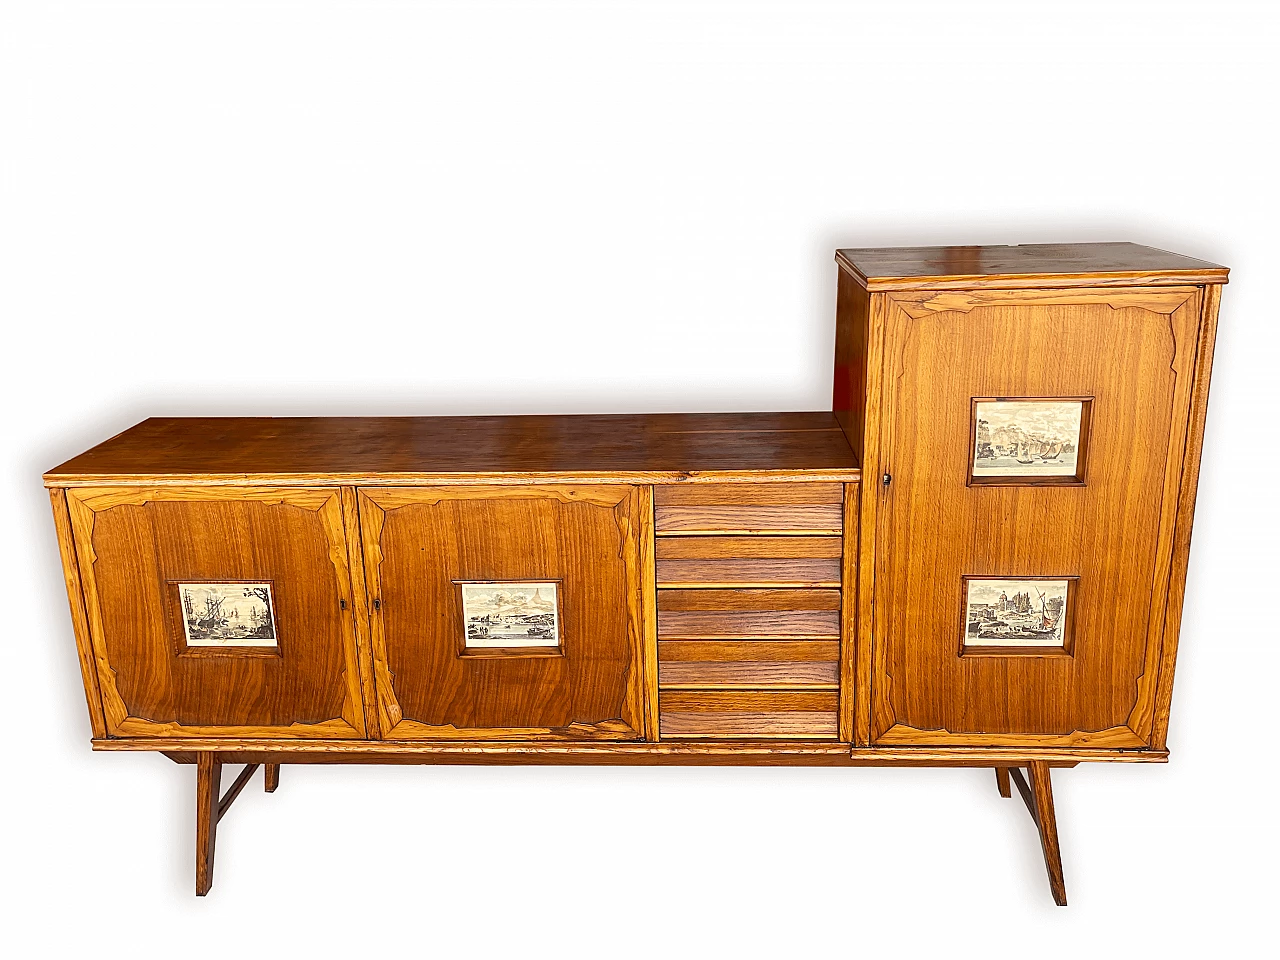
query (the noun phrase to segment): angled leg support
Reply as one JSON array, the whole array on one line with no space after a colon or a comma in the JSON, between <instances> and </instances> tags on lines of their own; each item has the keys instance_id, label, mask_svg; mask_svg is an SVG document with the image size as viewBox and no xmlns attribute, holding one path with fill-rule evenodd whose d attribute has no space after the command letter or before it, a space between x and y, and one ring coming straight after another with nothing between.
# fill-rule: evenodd
<instances>
[{"instance_id":1,"label":"angled leg support","mask_svg":"<svg viewBox=\"0 0 1280 960\"><path fill-rule=\"evenodd\" d=\"M206 751L197 753L196 855L196 896L205 896L212 887L217 825L247 784L259 765L247 764L225 794L220 795L222 762L216 753ZM267 764L266 791L272 792L278 783L279 764Z\"/></svg>"},{"instance_id":2,"label":"angled leg support","mask_svg":"<svg viewBox=\"0 0 1280 960\"><path fill-rule=\"evenodd\" d=\"M1008 771L1037 827L1040 838L1052 895L1057 906L1067 906L1067 901L1050 779L1049 766L1046 761L1028 761L1029 784L1018 768L1012 768Z\"/></svg>"}]
</instances>

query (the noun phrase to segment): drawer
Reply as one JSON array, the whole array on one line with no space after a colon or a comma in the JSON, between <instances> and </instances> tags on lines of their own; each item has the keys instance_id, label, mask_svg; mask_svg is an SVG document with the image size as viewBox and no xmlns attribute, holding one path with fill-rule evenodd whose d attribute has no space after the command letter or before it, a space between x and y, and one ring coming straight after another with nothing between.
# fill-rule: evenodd
<instances>
[{"instance_id":1,"label":"drawer","mask_svg":"<svg viewBox=\"0 0 1280 960\"><path fill-rule=\"evenodd\" d=\"M656 578L659 586L701 586L746 587L754 586L839 587L841 580L842 541L840 537L786 536L697 536L693 537L659 537L656 542Z\"/></svg>"},{"instance_id":2,"label":"drawer","mask_svg":"<svg viewBox=\"0 0 1280 960\"><path fill-rule=\"evenodd\" d=\"M670 690L660 692L660 733L663 738L684 739L723 739L746 738L786 739L835 739L838 735L838 693L834 691L698 691Z\"/></svg>"},{"instance_id":3,"label":"drawer","mask_svg":"<svg viewBox=\"0 0 1280 960\"><path fill-rule=\"evenodd\" d=\"M839 642L835 640L804 641L800 640L763 641L702 640L663 640L658 645L660 686L665 689L681 687L698 688L761 688L823 685L837 688L839 680Z\"/></svg>"},{"instance_id":4,"label":"drawer","mask_svg":"<svg viewBox=\"0 0 1280 960\"><path fill-rule=\"evenodd\" d=\"M843 483L775 483L771 484L695 484L654 486L655 533L682 535L729 533L747 534L772 533L841 535L843 519Z\"/></svg>"},{"instance_id":5,"label":"drawer","mask_svg":"<svg viewBox=\"0 0 1280 960\"><path fill-rule=\"evenodd\" d=\"M840 613L841 595L839 589L659 589L657 628L659 640L733 638L779 639L783 638L839 640L840 635Z\"/></svg>"}]
</instances>

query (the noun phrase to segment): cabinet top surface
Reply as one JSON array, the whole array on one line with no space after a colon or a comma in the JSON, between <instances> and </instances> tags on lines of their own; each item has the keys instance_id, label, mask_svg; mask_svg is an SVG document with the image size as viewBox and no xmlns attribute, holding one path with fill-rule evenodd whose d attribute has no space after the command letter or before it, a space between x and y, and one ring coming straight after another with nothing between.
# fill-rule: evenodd
<instances>
[{"instance_id":1,"label":"cabinet top surface","mask_svg":"<svg viewBox=\"0 0 1280 960\"><path fill-rule=\"evenodd\" d=\"M778 413L438 417L150 418L46 473L48 486L131 484L360 484L500 482L674 482L703 479L719 481L786 479L857 480L858 464L832 412L786 412Z\"/></svg>"},{"instance_id":2,"label":"cabinet top surface","mask_svg":"<svg viewBox=\"0 0 1280 960\"><path fill-rule=\"evenodd\" d=\"M1155 248L1126 242L1098 243L840 249L836 254L838 264L871 290L880 289L958 286L1018 286L1192 284L1227 282L1228 268Z\"/></svg>"}]
</instances>

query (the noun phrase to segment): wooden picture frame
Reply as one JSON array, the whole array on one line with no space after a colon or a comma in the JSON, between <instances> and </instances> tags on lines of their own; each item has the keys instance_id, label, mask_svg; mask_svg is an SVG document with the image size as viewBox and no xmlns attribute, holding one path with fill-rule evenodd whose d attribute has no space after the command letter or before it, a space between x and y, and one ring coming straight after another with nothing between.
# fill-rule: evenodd
<instances>
[{"instance_id":1,"label":"wooden picture frame","mask_svg":"<svg viewBox=\"0 0 1280 960\"><path fill-rule=\"evenodd\" d=\"M958 655L963 658L978 657L1073 657L1075 652L1075 616L1079 590L1079 576L963 575L960 582L959 611L960 630ZM1062 645L1046 644L977 644L968 642L970 584L976 581L990 581L1029 584L1042 583L1065 584L1064 606L1059 618L1062 625Z\"/></svg>"},{"instance_id":2,"label":"wooden picture frame","mask_svg":"<svg viewBox=\"0 0 1280 960\"><path fill-rule=\"evenodd\" d=\"M460 617L463 624L463 634L458 637L458 656L464 658L540 658L563 657L565 640L562 596L563 580L559 578L531 578L516 580L454 580ZM513 586L552 586L554 593L554 617L556 645L479 646L468 645L465 588L469 586L490 586L508 585Z\"/></svg>"},{"instance_id":3,"label":"wooden picture frame","mask_svg":"<svg viewBox=\"0 0 1280 960\"><path fill-rule=\"evenodd\" d=\"M971 487L988 485L1009 486L1085 486L1092 421L1093 396L1037 397L976 397L971 400L967 474L966 485ZM1033 475L1023 474L975 474L978 446L979 405L997 403L1077 403L1081 405L1075 455L1075 470L1071 473Z\"/></svg>"},{"instance_id":4,"label":"wooden picture frame","mask_svg":"<svg viewBox=\"0 0 1280 960\"><path fill-rule=\"evenodd\" d=\"M269 578L244 579L228 578L216 579L186 578L165 580L165 618L175 656L191 658L217 657L266 658L278 659L283 657L284 642L277 599L276 581ZM275 642L271 644L240 644L232 645L192 644L188 641L182 586L199 584L222 585L268 586L271 598L270 608Z\"/></svg>"}]
</instances>

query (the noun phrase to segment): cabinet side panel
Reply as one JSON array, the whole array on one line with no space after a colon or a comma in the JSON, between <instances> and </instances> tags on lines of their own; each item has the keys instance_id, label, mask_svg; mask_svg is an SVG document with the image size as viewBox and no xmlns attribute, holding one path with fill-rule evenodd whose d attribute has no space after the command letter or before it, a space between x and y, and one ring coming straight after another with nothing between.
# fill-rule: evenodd
<instances>
[{"instance_id":1,"label":"cabinet side panel","mask_svg":"<svg viewBox=\"0 0 1280 960\"><path fill-rule=\"evenodd\" d=\"M859 705L869 702L868 695L858 687L858 672L855 665L859 640L857 628L857 545L859 502L859 484L845 484L843 553L841 564L842 595L840 664L839 668L840 690L839 736L842 741L853 742L855 734L855 712Z\"/></svg>"},{"instance_id":2,"label":"cabinet side panel","mask_svg":"<svg viewBox=\"0 0 1280 960\"><path fill-rule=\"evenodd\" d=\"M833 410L859 462L863 460L866 404L869 297L868 291L841 268L838 281L835 362L833 385Z\"/></svg>"},{"instance_id":3,"label":"cabinet side panel","mask_svg":"<svg viewBox=\"0 0 1280 960\"><path fill-rule=\"evenodd\" d=\"M93 737L98 740L107 736L100 690L85 608L81 580L65 493L62 488L52 488L49 492L70 608L78 658L82 675Z\"/></svg>"},{"instance_id":4,"label":"cabinet side panel","mask_svg":"<svg viewBox=\"0 0 1280 960\"><path fill-rule=\"evenodd\" d=\"M1156 695L1155 714L1151 743L1153 749L1165 750L1176 659L1203 442L1222 285L1210 285L1204 291L1191 406L1175 530L1174 549Z\"/></svg>"}]
</instances>

